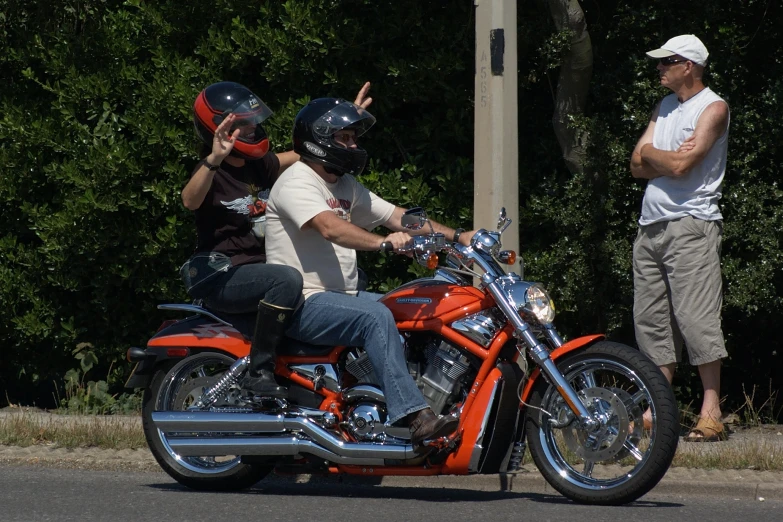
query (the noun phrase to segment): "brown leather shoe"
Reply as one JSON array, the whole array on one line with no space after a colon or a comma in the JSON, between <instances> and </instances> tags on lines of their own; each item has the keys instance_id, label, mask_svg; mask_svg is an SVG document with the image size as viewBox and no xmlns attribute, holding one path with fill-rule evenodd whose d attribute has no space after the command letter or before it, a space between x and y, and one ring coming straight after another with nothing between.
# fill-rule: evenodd
<instances>
[{"instance_id":1,"label":"brown leather shoe","mask_svg":"<svg viewBox=\"0 0 783 522\"><path fill-rule=\"evenodd\" d=\"M459 422L458 418L450 415L438 417L429 407L412 414L409 427L411 434L411 441L414 446L421 446L423 441L435 439L446 436L452 433L457 429Z\"/></svg>"}]
</instances>

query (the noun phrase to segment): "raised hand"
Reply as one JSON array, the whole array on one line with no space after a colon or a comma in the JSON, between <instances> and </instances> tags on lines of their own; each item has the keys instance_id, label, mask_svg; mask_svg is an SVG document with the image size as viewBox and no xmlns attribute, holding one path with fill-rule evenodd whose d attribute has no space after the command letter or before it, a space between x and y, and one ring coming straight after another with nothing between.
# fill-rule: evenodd
<instances>
[{"instance_id":1,"label":"raised hand","mask_svg":"<svg viewBox=\"0 0 783 522\"><path fill-rule=\"evenodd\" d=\"M354 104L366 109L373 101L371 97L366 97L371 85L369 81L362 86L354 101Z\"/></svg>"},{"instance_id":2,"label":"raised hand","mask_svg":"<svg viewBox=\"0 0 783 522\"><path fill-rule=\"evenodd\" d=\"M233 133L229 132L232 125L236 118L235 114L229 114L221 123L217 128L214 135L213 140L211 159L210 163L218 164L224 160L231 152L240 133L240 129L235 129Z\"/></svg>"}]
</instances>

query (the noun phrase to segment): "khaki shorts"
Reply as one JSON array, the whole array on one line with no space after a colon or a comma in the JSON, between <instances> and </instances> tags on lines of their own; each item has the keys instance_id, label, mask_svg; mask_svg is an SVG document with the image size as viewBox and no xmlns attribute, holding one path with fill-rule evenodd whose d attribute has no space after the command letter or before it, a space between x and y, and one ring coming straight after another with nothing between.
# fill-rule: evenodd
<instances>
[{"instance_id":1,"label":"khaki shorts","mask_svg":"<svg viewBox=\"0 0 783 522\"><path fill-rule=\"evenodd\" d=\"M722 284L720 265L720 253L722 237L722 222L700 220L689 216L677 220L661 222L639 227L633 250L634 288L634 318L636 339L641 351L659 366L681 361L682 346L684 341L691 365L701 365L727 357L721 328Z\"/></svg>"}]
</instances>

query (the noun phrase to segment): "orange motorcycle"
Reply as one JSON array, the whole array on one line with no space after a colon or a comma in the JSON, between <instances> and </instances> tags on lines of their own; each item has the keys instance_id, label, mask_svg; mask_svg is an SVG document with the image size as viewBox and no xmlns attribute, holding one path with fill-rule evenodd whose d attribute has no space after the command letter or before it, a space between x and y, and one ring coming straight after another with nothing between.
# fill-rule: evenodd
<instances>
[{"instance_id":1,"label":"orange motorcycle","mask_svg":"<svg viewBox=\"0 0 783 522\"><path fill-rule=\"evenodd\" d=\"M409 370L435 414L460 415L459 429L450 437L429 441L424 451L411 445L408 428L388 424L384 394L374 376L367 354L359 347L306 345L292 340L279 350L276 374L289 388L289 399L253 402L241 395L237 384L246 370L250 343L228 322L198 305L162 305L158 308L194 313L186 319L165 322L144 348L130 348L127 359L137 363L126 387L144 388L143 425L148 445L161 467L178 482L198 490L237 490L250 487L274 470L297 473L344 473L364 476L497 474L518 471L528 450L539 471L554 488L573 501L594 504L623 504L641 497L656 485L671 464L678 442L678 410L671 387L657 367L639 351L595 334L564 341L553 326L554 304L542 286L505 272L501 264L514 265L515 252L501 250L501 235L510 222L502 210L497 231L478 230L468 247L446 241L442 234L431 233L414 236L411 252L419 263L436 270L434 276L414 280L386 294L381 300L392 312L402 338ZM406 212L403 223L421 233L428 223L423 209ZM646 427L642 413L649 409L653 420Z\"/></svg>"}]
</instances>

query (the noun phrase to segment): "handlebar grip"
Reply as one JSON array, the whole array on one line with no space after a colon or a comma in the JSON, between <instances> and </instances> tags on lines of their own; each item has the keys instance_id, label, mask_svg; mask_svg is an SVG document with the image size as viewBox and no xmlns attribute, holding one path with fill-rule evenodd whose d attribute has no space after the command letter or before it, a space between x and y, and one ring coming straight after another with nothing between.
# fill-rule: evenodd
<instances>
[{"instance_id":1,"label":"handlebar grip","mask_svg":"<svg viewBox=\"0 0 783 522\"><path fill-rule=\"evenodd\" d=\"M390 242L385 241L381 243L380 250L383 251L394 251L394 247L392 243Z\"/></svg>"}]
</instances>

